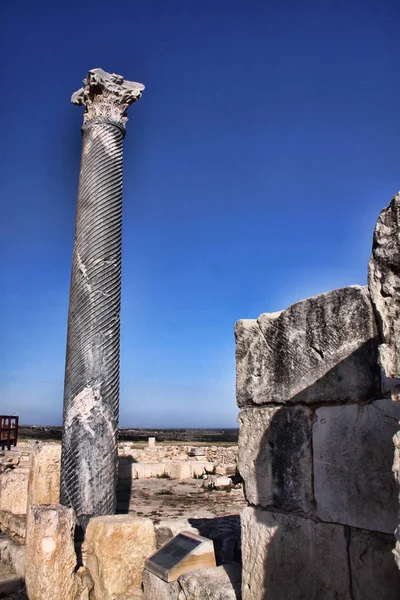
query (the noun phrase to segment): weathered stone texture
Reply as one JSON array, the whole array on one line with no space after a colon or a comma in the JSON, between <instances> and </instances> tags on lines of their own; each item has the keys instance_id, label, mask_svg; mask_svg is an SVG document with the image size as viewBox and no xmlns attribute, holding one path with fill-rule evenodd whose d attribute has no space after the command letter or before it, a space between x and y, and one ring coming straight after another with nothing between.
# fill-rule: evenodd
<instances>
[{"instance_id":1,"label":"weathered stone texture","mask_svg":"<svg viewBox=\"0 0 400 600\"><path fill-rule=\"evenodd\" d=\"M202 569L195 571L189 572L181 576L178 581L182 589L177 600L202 600L206 599L213 600L237 600L240 594L241 576L239 565L232 564L211 568Z\"/></svg>"},{"instance_id":2,"label":"weathered stone texture","mask_svg":"<svg viewBox=\"0 0 400 600\"><path fill-rule=\"evenodd\" d=\"M272 407L241 409L239 416L240 429L238 469L245 482L245 495L249 503L266 507L271 506L287 510L300 510L308 513L312 504L312 469L311 438L312 418L310 410L305 407L295 407L280 406Z\"/></svg>"},{"instance_id":3,"label":"weathered stone texture","mask_svg":"<svg viewBox=\"0 0 400 600\"><path fill-rule=\"evenodd\" d=\"M143 575L143 600L178 600L178 598L181 588L178 581L170 582L171 583L166 582L156 575L144 568Z\"/></svg>"},{"instance_id":4,"label":"weathered stone texture","mask_svg":"<svg viewBox=\"0 0 400 600\"><path fill-rule=\"evenodd\" d=\"M369 264L369 272L368 283L372 301L378 316L378 324L382 340L379 350L380 363L384 370L387 377L400 379L400 245L400 191L392 200L389 206L382 210L377 222L374 233L372 255Z\"/></svg>"},{"instance_id":5,"label":"weathered stone texture","mask_svg":"<svg viewBox=\"0 0 400 600\"><path fill-rule=\"evenodd\" d=\"M2 565L5 565L15 572L19 578L24 579L26 574L26 545L18 543L8 537L5 536L0 538L0 560Z\"/></svg>"},{"instance_id":6,"label":"weathered stone texture","mask_svg":"<svg viewBox=\"0 0 400 600\"><path fill-rule=\"evenodd\" d=\"M59 503L60 493L60 474L61 452L61 445L57 444L48 444L36 443L32 450L30 460L30 469L28 481L28 505L47 504L55 504Z\"/></svg>"},{"instance_id":7,"label":"weathered stone texture","mask_svg":"<svg viewBox=\"0 0 400 600\"><path fill-rule=\"evenodd\" d=\"M8 511L14 514L25 514L26 512L28 492L28 469L25 468L21 469L16 469L5 472L0 476L0 510L4 511Z\"/></svg>"},{"instance_id":8,"label":"weathered stone texture","mask_svg":"<svg viewBox=\"0 0 400 600\"><path fill-rule=\"evenodd\" d=\"M26 532L26 514L14 514L9 511L0 511L0 527L1 531L6 530L12 534L17 536L20 538L25 538Z\"/></svg>"},{"instance_id":9,"label":"weathered stone texture","mask_svg":"<svg viewBox=\"0 0 400 600\"><path fill-rule=\"evenodd\" d=\"M393 438L394 448L395 448L394 453L393 471L397 484L399 490L400 484L400 431L398 431ZM395 531L396 546L395 547L394 554L396 562L400 570L400 525L398 525Z\"/></svg>"},{"instance_id":10,"label":"weathered stone texture","mask_svg":"<svg viewBox=\"0 0 400 600\"><path fill-rule=\"evenodd\" d=\"M325 523L316 523L308 519L248 507L242 512L242 551L243 567L242 596L243 600L351 600L350 583L344 527Z\"/></svg>"},{"instance_id":11,"label":"weathered stone texture","mask_svg":"<svg viewBox=\"0 0 400 600\"><path fill-rule=\"evenodd\" d=\"M313 432L314 466L314 487L317 506L317 515L324 521L341 523L361 528L389 533L393 533L397 522L398 507L397 488L392 472L393 450L392 438L398 427L394 413L400 418L400 404L393 403L388 399L383 399L364 406L357 404L338 407L325 407L317 409Z\"/></svg>"},{"instance_id":12,"label":"weathered stone texture","mask_svg":"<svg viewBox=\"0 0 400 600\"><path fill-rule=\"evenodd\" d=\"M76 564L76 556L74 546L73 535L75 524L73 510L56 504L52 505L35 505L30 508L30 516L27 534L26 573L26 584L29 600L73 600L78 590L78 583L74 571Z\"/></svg>"},{"instance_id":13,"label":"weathered stone texture","mask_svg":"<svg viewBox=\"0 0 400 600\"><path fill-rule=\"evenodd\" d=\"M235 326L237 367L237 401L239 406L270 403L297 403L338 402L374 398L380 394L380 377L377 365L378 341L374 315L367 287L350 286L313 297L294 304L282 312L262 314L258 320L238 321Z\"/></svg>"},{"instance_id":14,"label":"weathered stone texture","mask_svg":"<svg viewBox=\"0 0 400 600\"><path fill-rule=\"evenodd\" d=\"M394 540L393 536L389 535L352 529L350 540L350 556L353 594L354 600L398 600L400 596L400 572L396 565L392 550L393 550Z\"/></svg>"},{"instance_id":15,"label":"weathered stone texture","mask_svg":"<svg viewBox=\"0 0 400 600\"><path fill-rule=\"evenodd\" d=\"M156 550L154 527L150 519L133 517L129 515L113 515L93 518L89 521L84 542L84 550L86 554L86 565L94 582L93 600L114 600L125 595L130 596L141 593L142 577L145 559Z\"/></svg>"}]
</instances>

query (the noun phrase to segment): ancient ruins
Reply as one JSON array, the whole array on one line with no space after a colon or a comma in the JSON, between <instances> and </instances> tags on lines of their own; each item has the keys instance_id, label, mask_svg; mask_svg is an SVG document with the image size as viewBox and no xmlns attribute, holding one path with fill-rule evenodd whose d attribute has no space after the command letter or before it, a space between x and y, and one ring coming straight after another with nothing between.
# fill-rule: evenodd
<instances>
[{"instance_id":1,"label":"ancient ruins","mask_svg":"<svg viewBox=\"0 0 400 600\"><path fill-rule=\"evenodd\" d=\"M303 300L281 311L236 322L236 387L240 429L238 445L161 444L152 436L146 445L118 441L119 329L121 262L122 146L128 105L140 98L144 86L94 68L71 100L85 106L82 154L69 314L62 444L20 441L17 446L0 454L0 565L0 595L22 600L258 600L397 600L400 596L400 536L399 511L400 451L400 192L379 215L374 234L367 286L352 285Z\"/></svg>"},{"instance_id":2,"label":"ancient ruins","mask_svg":"<svg viewBox=\"0 0 400 600\"><path fill-rule=\"evenodd\" d=\"M332 291L297 303L282 312L262 314L257 320L238 321L235 330L237 345L237 397L240 425L238 468L243 478L248 507L242 512L242 600L315 598L351 600L357 598L398 598L400 591L400 574L394 562L394 533L398 520L398 491L392 471L393 441L400 417L400 404L396 402L399 371L397 360L398 336L400 231L398 219L400 199L399 193L381 214L375 229L368 287L353 286ZM394 470L398 479L399 463L397 447Z\"/></svg>"}]
</instances>

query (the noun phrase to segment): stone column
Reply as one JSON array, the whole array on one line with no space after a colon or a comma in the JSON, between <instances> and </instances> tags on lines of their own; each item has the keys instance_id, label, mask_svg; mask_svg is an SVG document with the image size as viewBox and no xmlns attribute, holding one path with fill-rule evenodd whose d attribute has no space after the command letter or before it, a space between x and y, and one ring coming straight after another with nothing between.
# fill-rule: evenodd
<instances>
[{"instance_id":1,"label":"stone column","mask_svg":"<svg viewBox=\"0 0 400 600\"><path fill-rule=\"evenodd\" d=\"M79 524L85 529L89 518L93 516L112 514L115 510L116 500L118 411L119 405L119 363L121 271L122 179L122 148L128 106L140 98L144 88L142 84L126 81L121 76L107 73L100 69L92 69L88 74L83 87L72 95L72 103L84 106L83 142L77 206L76 227L70 293L64 397L64 421L61 472L61 503L74 509Z\"/></svg>"}]
</instances>

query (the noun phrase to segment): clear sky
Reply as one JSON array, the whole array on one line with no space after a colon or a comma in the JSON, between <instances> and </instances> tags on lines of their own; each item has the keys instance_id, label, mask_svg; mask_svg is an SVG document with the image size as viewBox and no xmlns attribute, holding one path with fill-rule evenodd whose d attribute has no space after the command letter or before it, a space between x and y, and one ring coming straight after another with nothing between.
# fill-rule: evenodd
<instances>
[{"instance_id":1,"label":"clear sky","mask_svg":"<svg viewBox=\"0 0 400 600\"><path fill-rule=\"evenodd\" d=\"M140 427L236 427L234 321L283 308L310 295L350 284L365 284L374 223L380 211L400 188L399 32L400 4L399 0L247 0L59 1L1 2L1 69L0 358L0 412L18 412L25 424L61 424L67 314L81 143L82 109L70 104L70 97L91 68L99 67L147 85L142 100L130 108L124 150L123 284L121 326L121 426Z\"/></svg>"}]
</instances>

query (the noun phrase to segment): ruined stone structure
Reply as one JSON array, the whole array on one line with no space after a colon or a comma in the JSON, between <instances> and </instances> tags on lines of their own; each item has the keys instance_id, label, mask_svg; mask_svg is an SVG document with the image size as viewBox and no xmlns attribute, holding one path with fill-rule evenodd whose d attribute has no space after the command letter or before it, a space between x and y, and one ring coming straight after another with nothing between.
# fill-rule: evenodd
<instances>
[{"instance_id":1,"label":"ruined stone structure","mask_svg":"<svg viewBox=\"0 0 400 600\"><path fill-rule=\"evenodd\" d=\"M369 265L369 287L376 314L377 322L381 338L381 344L379 348L380 363L386 378L385 384L386 388L391 388L392 399L396 402L400 402L400 259L400 192L392 200L388 208L382 210L375 229L372 254ZM394 436L395 454L393 469L397 483L400 484L400 431ZM395 531L396 541L395 558L400 570L400 524Z\"/></svg>"},{"instance_id":2,"label":"ruined stone structure","mask_svg":"<svg viewBox=\"0 0 400 600\"><path fill-rule=\"evenodd\" d=\"M301 301L278 313L263 314L256 320L239 321L235 328L237 347L237 398L240 427L238 467L245 483L245 493L248 504L242 515L243 600L356 600L397 599L400 592L400 575L392 553L395 543L393 533L398 522L398 491L392 471L393 455L393 437L399 427L400 403L393 402L385 391L395 386L400 375L398 354L399 346L400 229L398 220L400 195L396 195L389 208L383 211L376 226L368 287L351 286ZM397 447L395 468L399 477L399 451Z\"/></svg>"},{"instance_id":3,"label":"ruined stone structure","mask_svg":"<svg viewBox=\"0 0 400 600\"><path fill-rule=\"evenodd\" d=\"M72 96L72 103L84 106L83 143L77 207L76 227L70 296L64 398L64 421L61 475L61 503L74 509L79 523L85 527L90 516L112 514L115 509L115 493L117 470L117 438L119 395L119 365L121 269L122 181L122 146L129 105L139 99L144 88L142 84L126 81L121 76L94 69L89 72L82 88Z\"/></svg>"}]
</instances>

